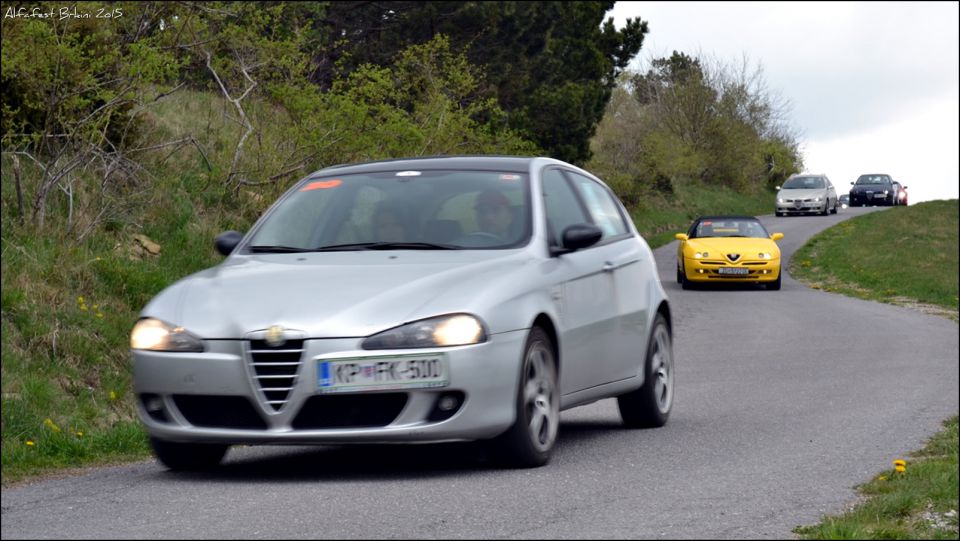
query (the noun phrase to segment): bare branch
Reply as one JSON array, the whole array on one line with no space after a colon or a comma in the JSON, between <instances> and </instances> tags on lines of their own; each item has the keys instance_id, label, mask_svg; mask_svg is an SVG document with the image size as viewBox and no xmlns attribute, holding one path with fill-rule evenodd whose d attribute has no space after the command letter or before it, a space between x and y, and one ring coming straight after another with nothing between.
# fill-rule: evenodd
<instances>
[{"instance_id":1,"label":"bare branch","mask_svg":"<svg viewBox=\"0 0 960 541\"><path fill-rule=\"evenodd\" d=\"M171 90L159 94L151 101L156 102L165 97L172 94L184 86L185 86L186 82L184 81Z\"/></svg>"},{"instance_id":2,"label":"bare branch","mask_svg":"<svg viewBox=\"0 0 960 541\"><path fill-rule=\"evenodd\" d=\"M237 168L242 152L245 141L253 131L253 125L249 120L240 102L257 86L257 82L253 80L248 71L248 67L241 61L240 68L245 78L250 82L250 86L245 90L239 98L232 98L216 71L212 65L212 57L209 51L203 50L206 57L206 65L214 77L226 99L233 104L241 118L246 129L237 144L235 151L231 169L227 177L228 184L239 172Z\"/></svg>"}]
</instances>

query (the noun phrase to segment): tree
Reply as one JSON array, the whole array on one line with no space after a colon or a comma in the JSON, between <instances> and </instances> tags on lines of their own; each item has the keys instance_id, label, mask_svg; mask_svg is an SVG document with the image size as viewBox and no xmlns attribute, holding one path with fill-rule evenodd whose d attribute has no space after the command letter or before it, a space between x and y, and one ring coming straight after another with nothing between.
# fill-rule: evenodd
<instances>
[{"instance_id":1,"label":"tree","mask_svg":"<svg viewBox=\"0 0 960 541\"><path fill-rule=\"evenodd\" d=\"M332 2L324 17L314 26L320 41L314 49L312 80L327 89L340 73L349 73L364 64L388 65L396 53L409 45L428 41L438 34L448 35L452 51L465 51L470 62L485 69L487 87L482 91L496 99L507 114L504 120L509 126L537 143L550 155L575 163L584 163L590 156L589 142L602 115L617 77L639 50L648 31L647 24L639 19L629 20L622 30L616 30L611 19L602 19L615 2Z\"/></svg>"}]
</instances>

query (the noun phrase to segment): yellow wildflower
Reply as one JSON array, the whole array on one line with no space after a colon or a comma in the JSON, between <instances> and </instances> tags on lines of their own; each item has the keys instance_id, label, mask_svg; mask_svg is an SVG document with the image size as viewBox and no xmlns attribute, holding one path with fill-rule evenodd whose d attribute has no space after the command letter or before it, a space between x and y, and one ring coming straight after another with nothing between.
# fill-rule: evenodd
<instances>
[{"instance_id":1,"label":"yellow wildflower","mask_svg":"<svg viewBox=\"0 0 960 541\"><path fill-rule=\"evenodd\" d=\"M108 396L111 401L115 401L117 398L117 396L115 392L114 391L110 391Z\"/></svg>"},{"instance_id":2,"label":"yellow wildflower","mask_svg":"<svg viewBox=\"0 0 960 541\"><path fill-rule=\"evenodd\" d=\"M76 431L75 433L78 438L84 437L83 436L83 432L81 431Z\"/></svg>"},{"instance_id":3,"label":"yellow wildflower","mask_svg":"<svg viewBox=\"0 0 960 541\"><path fill-rule=\"evenodd\" d=\"M81 310L83 311L87 311L88 309L86 305L84 304L83 303L80 307Z\"/></svg>"},{"instance_id":4,"label":"yellow wildflower","mask_svg":"<svg viewBox=\"0 0 960 541\"><path fill-rule=\"evenodd\" d=\"M105 315L101 312L97 312L96 317L101 318L101 320L104 316Z\"/></svg>"},{"instance_id":5,"label":"yellow wildflower","mask_svg":"<svg viewBox=\"0 0 960 541\"><path fill-rule=\"evenodd\" d=\"M44 420L44 425L55 432L60 432L60 428L49 418L48 418Z\"/></svg>"},{"instance_id":6,"label":"yellow wildflower","mask_svg":"<svg viewBox=\"0 0 960 541\"><path fill-rule=\"evenodd\" d=\"M896 472L901 473L905 472L906 468L906 461L899 459L893 461L893 464Z\"/></svg>"},{"instance_id":7,"label":"yellow wildflower","mask_svg":"<svg viewBox=\"0 0 960 541\"><path fill-rule=\"evenodd\" d=\"M27 440L25 443L26 445L31 447L35 445L33 441L31 440Z\"/></svg>"},{"instance_id":8,"label":"yellow wildflower","mask_svg":"<svg viewBox=\"0 0 960 541\"><path fill-rule=\"evenodd\" d=\"M880 481L886 481L887 479L887 477L885 476L879 476L878 479Z\"/></svg>"},{"instance_id":9,"label":"yellow wildflower","mask_svg":"<svg viewBox=\"0 0 960 541\"><path fill-rule=\"evenodd\" d=\"M84 297L82 296L78 296L77 300L79 305L84 303Z\"/></svg>"}]
</instances>

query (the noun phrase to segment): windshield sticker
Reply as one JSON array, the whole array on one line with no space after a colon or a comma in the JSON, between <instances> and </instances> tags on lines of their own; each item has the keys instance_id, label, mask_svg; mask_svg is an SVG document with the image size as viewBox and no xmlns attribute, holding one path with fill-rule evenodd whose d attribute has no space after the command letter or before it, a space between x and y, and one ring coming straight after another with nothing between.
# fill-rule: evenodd
<instances>
[{"instance_id":1,"label":"windshield sticker","mask_svg":"<svg viewBox=\"0 0 960 541\"><path fill-rule=\"evenodd\" d=\"M711 221L704 221L703 220L702 225L712 225L713 222Z\"/></svg>"},{"instance_id":2,"label":"windshield sticker","mask_svg":"<svg viewBox=\"0 0 960 541\"><path fill-rule=\"evenodd\" d=\"M338 179L334 179L330 180L310 182L298 191L304 192L319 189L327 189L336 187L342 184L342 180Z\"/></svg>"},{"instance_id":3,"label":"windshield sticker","mask_svg":"<svg viewBox=\"0 0 960 541\"><path fill-rule=\"evenodd\" d=\"M405 177L420 176L422 173L419 171L400 171L402 172L397 172L395 176L400 177Z\"/></svg>"},{"instance_id":4,"label":"windshield sticker","mask_svg":"<svg viewBox=\"0 0 960 541\"><path fill-rule=\"evenodd\" d=\"M513 181L521 179L520 175L512 174L501 174L499 178L500 178L501 181Z\"/></svg>"}]
</instances>

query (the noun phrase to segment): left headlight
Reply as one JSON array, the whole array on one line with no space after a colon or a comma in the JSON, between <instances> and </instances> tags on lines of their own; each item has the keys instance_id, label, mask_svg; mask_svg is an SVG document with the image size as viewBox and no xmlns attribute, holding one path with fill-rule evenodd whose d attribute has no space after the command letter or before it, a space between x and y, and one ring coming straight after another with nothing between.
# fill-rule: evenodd
<instances>
[{"instance_id":1,"label":"left headlight","mask_svg":"<svg viewBox=\"0 0 960 541\"><path fill-rule=\"evenodd\" d=\"M144 318L137 321L131 333L131 348L155 351L180 352L204 352L203 341L199 338L181 327L177 327L157 319L151 318Z\"/></svg>"},{"instance_id":2,"label":"left headlight","mask_svg":"<svg viewBox=\"0 0 960 541\"><path fill-rule=\"evenodd\" d=\"M367 350L458 346L481 343L486 341L487 335L482 322L477 318L468 314L452 314L422 320L406 324L369 337L363 341L362 348Z\"/></svg>"},{"instance_id":3,"label":"left headlight","mask_svg":"<svg viewBox=\"0 0 960 541\"><path fill-rule=\"evenodd\" d=\"M757 253L759 258L764 260L768 260L772 259L772 255L770 253L766 252Z\"/></svg>"}]
</instances>

